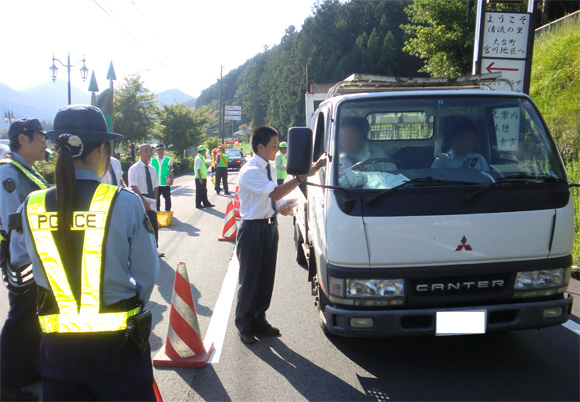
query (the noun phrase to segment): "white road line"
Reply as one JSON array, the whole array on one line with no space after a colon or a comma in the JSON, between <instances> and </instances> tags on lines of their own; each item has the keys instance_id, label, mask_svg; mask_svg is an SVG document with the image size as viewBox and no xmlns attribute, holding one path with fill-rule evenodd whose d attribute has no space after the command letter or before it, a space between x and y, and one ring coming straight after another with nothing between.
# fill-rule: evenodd
<instances>
[{"instance_id":1,"label":"white road line","mask_svg":"<svg viewBox=\"0 0 580 402\"><path fill-rule=\"evenodd\" d=\"M192 181L185 184L179 186L175 186L170 192L170 193L174 193L176 191L180 190L182 188L187 187L193 184L195 184L195 181Z\"/></svg>"},{"instance_id":2,"label":"white road line","mask_svg":"<svg viewBox=\"0 0 580 402\"><path fill-rule=\"evenodd\" d=\"M234 248L234 251L225 276L210 322L209 326L204 339L204 344L207 345L213 342L214 346L214 350L208 362L214 364L219 362L224 342L236 287L238 281L239 269L239 264Z\"/></svg>"},{"instance_id":3,"label":"white road line","mask_svg":"<svg viewBox=\"0 0 580 402\"><path fill-rule=\"evenodd\" d=\"M580 324L577 323L571 320L569 320L563 324L561 325L564 327L570 330L578 335L580 335Z\"/></svg>"}]
</instances>

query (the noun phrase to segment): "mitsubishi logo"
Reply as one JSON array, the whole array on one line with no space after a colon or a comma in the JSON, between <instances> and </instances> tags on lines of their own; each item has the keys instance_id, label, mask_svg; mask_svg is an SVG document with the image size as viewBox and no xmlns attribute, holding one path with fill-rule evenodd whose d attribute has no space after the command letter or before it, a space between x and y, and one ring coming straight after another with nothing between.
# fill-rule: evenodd
<instances>
[{"instance_id":1,"label":"mitsubishi logo","mask_svg":"<svg viewBox=\"0 0 580 402\"><path fill-rule=\"evenodd\" d=\"M463 249L465 249L465 251L472 251L472 247L468 244L465 243L467 243L467 239L464 235L460 242L461 244L458 245L455 251L460 251Z\"/></svg>"}]
</instances>

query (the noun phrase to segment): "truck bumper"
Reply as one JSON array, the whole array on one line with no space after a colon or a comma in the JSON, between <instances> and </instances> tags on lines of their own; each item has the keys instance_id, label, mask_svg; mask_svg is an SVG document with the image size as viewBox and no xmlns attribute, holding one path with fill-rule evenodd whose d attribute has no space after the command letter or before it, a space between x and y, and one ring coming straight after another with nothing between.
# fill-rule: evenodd
<instances>
[{"instance_id":1,"label":"truck bumper","mask_svg":"<svg viewBox=\"0 0 580 402\"><path fill-rule=\"evenodd\" d=\"M555 300L535 302L494 305L487 305L466 307L400 310L349 310L329 306L325 307L326 324L329 332L342 336L361 337L374 337L435 335L435 328L436 313L446 311L464 311L487 310L486 333L512 330L540 328L559 325L567 321L570 316L573 300L569 294L566 298ZM374 327L367 329L353 328L350 324L352 318L370 318L374 320ZM549 308L557 308L562 307L562 315L556 318L544 318L544 311Z\"/></svg>"}]
</instances>

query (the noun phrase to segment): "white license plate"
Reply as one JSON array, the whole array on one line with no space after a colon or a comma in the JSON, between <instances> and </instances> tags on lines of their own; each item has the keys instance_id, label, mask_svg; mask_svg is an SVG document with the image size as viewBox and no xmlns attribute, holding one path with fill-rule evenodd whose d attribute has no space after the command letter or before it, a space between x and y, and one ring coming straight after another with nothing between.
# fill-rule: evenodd
<instances>
[{"instance_id":1,"label":"white license plate","mask_svg":"<svg viewBox=\"0 0 580 402\"><path fill-rule=\"evenodd\" d=\"M487 314L487 310L477 310L473 311L452 311L436 312L436 335L439 336L460 335L475 334L483 334L486 332Z\"/></svg>"}]
</instances>

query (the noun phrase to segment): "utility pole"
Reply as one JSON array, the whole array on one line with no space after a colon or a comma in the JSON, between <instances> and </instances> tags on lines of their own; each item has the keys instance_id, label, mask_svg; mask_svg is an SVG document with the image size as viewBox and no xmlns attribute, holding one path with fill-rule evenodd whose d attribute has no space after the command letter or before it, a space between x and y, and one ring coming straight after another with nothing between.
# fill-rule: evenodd
<instances>
[{"instance_id":1,"label":"utility pole","mask_svg":"<svg viewBox=\"0 0 580 402\"><path fill-rule=\"evenodd\" d=\"M220 66L220 76L219 97L219 134L218 134L223 143L225 142L223 132L223 103L222 99L223 79L223 66Z\"/></svg>"}]
</instances>

